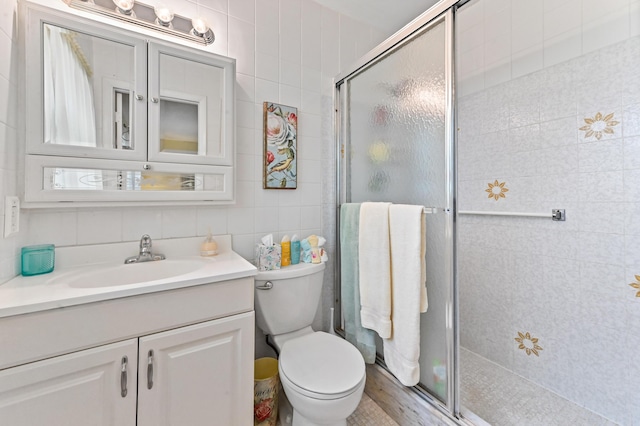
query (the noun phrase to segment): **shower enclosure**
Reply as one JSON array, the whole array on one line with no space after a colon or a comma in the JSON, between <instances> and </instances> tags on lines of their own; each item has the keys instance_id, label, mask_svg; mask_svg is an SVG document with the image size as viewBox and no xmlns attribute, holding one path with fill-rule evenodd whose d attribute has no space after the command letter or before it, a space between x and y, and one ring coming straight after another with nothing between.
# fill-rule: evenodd
<instances>
[{"instance_id":1,"label":"shower enclosure","mask_svg":"<svg viewBox=\"0 0 640 426\"><path fill-rule=\"evenodd\" d=\"M340 202L382 201L425 206L428 234L426 255L429 308L421 317L420 364L420 385L440 404L453 410L455 336L453 312L454 300L453 286L454 262L454 177L452 120L453 116L452 11L447 11L390 47L371 54L372 58L351 73L337 80L337 97L341 111L339 125L341 148ZM377 344L378 354L382 353L382 341Z\"/></svg>"},{"instance_id":2,"label":"shower enclosure","mask_svg":"<svg viewBox=\"0 0 640 426\"><path fill-rule=\"evenodd\" d=\"M421 377L415 392L454 418L497 425L640 424L640 364L637 359L640 337L640 133L640 8L639 0L542 2L534 0L454 0L439 2L335 79L335 94L338 164L337 203L375 201L423 205L427 214L427 288L430 308L421 318ZM565 211L561 221L551 220L554 209ZM379 364L385 364L378 346Z\"/></svg>"}]
</instances>

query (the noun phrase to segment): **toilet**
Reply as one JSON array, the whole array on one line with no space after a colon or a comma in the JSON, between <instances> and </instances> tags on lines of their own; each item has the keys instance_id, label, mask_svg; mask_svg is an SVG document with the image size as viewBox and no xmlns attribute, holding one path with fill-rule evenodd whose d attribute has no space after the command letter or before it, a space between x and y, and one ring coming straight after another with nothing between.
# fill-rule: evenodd
<instances>
[{"instance_id":1,"label":"toilet","mask_svg":"<svg viewBox=\"0 0 640 426\"><path fill-rule=\"evenodd\" d=\"M345 426L347 417L355 411L361 399L365 384L365 364L362 356L354 346L339 337L323 332L315 332L311 326L320 301L325 263L313 264L302 263L278 270L258 272L255 282L256 325L267 335L269 340L279 350L279 376L285 393L293 409L293 426L314 426L318 425Z\"/></svg>"}]
</instances>

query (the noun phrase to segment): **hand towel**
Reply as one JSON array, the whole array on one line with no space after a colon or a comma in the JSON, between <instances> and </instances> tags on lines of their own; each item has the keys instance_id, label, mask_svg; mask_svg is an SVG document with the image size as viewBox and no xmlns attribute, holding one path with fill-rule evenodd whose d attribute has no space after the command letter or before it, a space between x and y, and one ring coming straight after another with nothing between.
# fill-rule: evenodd
<instances>
[{"instance_id":1,"label":"hand towel","mask_svg":"<svg viewBox=\"0 0 640 426\"><path fill-rule=\"evenodd\" d=\"M376 331L383 338L391 337L392 328L391 317L391 270L389 244L389 209L390 203L375 202L375 203L366 202L361 204L359 231L359 265L361 309L360 314L363 327Z\"/></svg>"},{"instance_id":2,"label":"hand towel","mask_svg":"<svg viewBox=\"0 0 640 426\"><path fill-rule=\"evenodd\" d=\"M376 357L375 332L362 327L360 319L360 298L358 264L358 234L360 207L360 203L346 203L341 205L340 216L340 240L341 298L345 335L346 340L353 344L361 353L366 363L373 364Z\"/></svg>"},{"instance_id":3,"label":"hand towel","mask_svg":"<svg viewBox=\"0 0 640 426\"><path fill-rule=\"evenodd\" d=\"M420 377L419 359L420 353L420 313L426 312L428 305L426 289L426 265L425 261L426 247L426 221L422 206L402 205L391 205L389 210L391 262L392 312L393 333L389 339L383 340L385 364L404 386L416 386Z\"/></svg>"}]
</instances>

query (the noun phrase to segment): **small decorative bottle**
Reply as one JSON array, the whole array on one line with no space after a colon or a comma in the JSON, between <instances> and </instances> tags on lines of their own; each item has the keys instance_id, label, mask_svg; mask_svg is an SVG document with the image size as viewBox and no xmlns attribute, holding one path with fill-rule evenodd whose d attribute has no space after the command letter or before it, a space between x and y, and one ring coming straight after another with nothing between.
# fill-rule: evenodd
<instances>
[{"instance_id":1,"label":"small decorative bottle","mask_svg":"<svg viewBox=\"0 0 640 426\"><path fill-rule=\"evenodd\" d=\"M215 256L218 254L217 248L218 250L217 244L213 238L211 234L211 230L209 228L207 238L202 242L200 250L200 255L204 257Z\"/></svg>"},{"instance_id":2,"label":"small decorative bottle","mask_svg":"<svg viewBox=\"0 0 640 426\"><path fill-rule=\"evenodd\" d=\"M316 263L321 263L320 250L319 252L318 243L319 239L316 235L312 235L307 238L307 239L311 247L311 263L318 264Z\"/></svg>"}]
</instances>

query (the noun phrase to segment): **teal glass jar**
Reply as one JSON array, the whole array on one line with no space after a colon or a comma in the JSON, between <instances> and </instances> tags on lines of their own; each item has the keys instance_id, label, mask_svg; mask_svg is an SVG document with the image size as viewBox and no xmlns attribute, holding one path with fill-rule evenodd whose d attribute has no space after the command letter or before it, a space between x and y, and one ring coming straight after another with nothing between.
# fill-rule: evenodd
<instances>
[{"instance_id":1,"label":"teal glass jar","mask_svg":"<svg viewBox=\"0 0 640 426\"><path fill-rule=\"evenodd\" d=\"M52 272L54 270L55 258L55 246L52 244L47 244L43 245L27 246L21 249L21 272L23 276L29 276L43 274Z\"/></svg>"}]
</instances>

